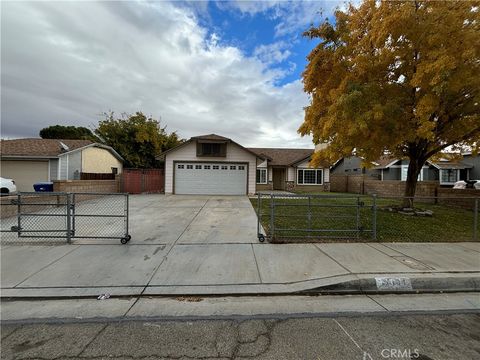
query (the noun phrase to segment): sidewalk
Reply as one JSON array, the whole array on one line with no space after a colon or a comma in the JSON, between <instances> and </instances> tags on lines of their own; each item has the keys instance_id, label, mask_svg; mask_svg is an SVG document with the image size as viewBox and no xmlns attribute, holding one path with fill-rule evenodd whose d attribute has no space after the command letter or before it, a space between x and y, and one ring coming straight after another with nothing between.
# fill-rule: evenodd
<instances>
[{"instance_id":1,"label":"sidewalk","mask_svg":"<svg viewBox=\"0 0 480 360\"><path fill-rule=\"evenodd\" d=\"M103 293L119 296L164 295L284 294L313 291L326 292L370 292L451 291L474 291L480 289L480 243L378 243L324 244L209 244L201 245L177 244L173 248L163 245L120 245L116 243L99 245L23 246L8 245L1 247L1 297L68 297L97 296Z\"/></svg>"}]
</instances>

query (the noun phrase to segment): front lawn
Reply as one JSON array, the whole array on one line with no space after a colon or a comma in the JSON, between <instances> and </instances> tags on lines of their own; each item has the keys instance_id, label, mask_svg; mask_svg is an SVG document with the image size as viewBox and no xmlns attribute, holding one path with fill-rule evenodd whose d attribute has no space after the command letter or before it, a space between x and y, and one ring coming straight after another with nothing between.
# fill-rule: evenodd
<instances>
[{"instance_id":1,"label":"front lawn","mask_svg":"<svg viewBox=\"0 0 480 360\"><path fill-rule=\"evenodd\" d=\"M310 208L308 198L278 198L274 200L275 205L274 220L274 242L303 242L364 241L373 241L372 232L373 212L372 208L373 199L369 196L346 194L330 194L319 197L310 198ZM433 211L433 216L413 216L389 211L400 204L400 199L379 198L377 202L377 214L376 219L377 237L376 241L387 242L450 242L473 241L473 211L464 209L423 202L417 200L415 204L416 209ZM271 215L270 198L264 197L261 201L261 223L269 235L271 224ZM257 212L257 198L251 198L252 205ZM357 212L357 201L361 204Z\"/></svg>"}]
</instances>

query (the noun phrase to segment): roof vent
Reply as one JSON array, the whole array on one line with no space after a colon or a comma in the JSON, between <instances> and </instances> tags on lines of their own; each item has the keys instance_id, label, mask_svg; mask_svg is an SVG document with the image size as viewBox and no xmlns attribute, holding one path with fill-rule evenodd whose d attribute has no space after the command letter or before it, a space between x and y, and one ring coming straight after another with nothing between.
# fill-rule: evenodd
<instances>
[{"instance_id":1,"label":"roof vent","mask_svg":"<svg viewBox=\"0 0 480 360\"><path fill-rule=\"evenodd\" d=\"M70 150L68 146L62 142L61 141L59 142L63 150L63 151L68 152Z\"/></svg>"}]
</instances>

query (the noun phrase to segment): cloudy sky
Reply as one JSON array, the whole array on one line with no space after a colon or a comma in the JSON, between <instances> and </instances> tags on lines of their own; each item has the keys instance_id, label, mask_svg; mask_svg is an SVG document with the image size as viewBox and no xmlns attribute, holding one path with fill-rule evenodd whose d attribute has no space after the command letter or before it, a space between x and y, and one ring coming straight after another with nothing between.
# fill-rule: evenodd
<instances>
[{"instance_id":1,"label":"cloudy sky","mask_svg":"<svg viewBox=\"0 0 480 360\"><path fill-rule=\"evenodd\" d=\"M1 3L1 138L36 137L42 127L58 124L93 127L101 118L100 114L111 110L117 113L141 111L161 120L169 131L176 131L183 138L201 134L215 133L230 137L246 146L304 147L313 146L310 138L301 138L296 131L303 121L303 108L309 101L302 89L301 75L306 63L305 57L316 43L300 36L310 25L332 15L333 11L342 2L326 1L293 2L285 1L262 2L240 1L218 2L194 1L171 2L111 1L89 2L25 2L16 1Z\"/></svg>"}]
</instances>

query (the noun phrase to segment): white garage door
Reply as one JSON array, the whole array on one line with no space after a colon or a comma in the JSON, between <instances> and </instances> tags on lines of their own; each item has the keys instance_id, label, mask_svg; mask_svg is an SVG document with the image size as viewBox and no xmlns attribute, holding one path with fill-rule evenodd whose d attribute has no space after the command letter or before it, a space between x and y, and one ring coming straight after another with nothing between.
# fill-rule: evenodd
<instances>
[{"instance_id":1,"label":"white garage door","mask_svg":"<svg viewBox=\"0 0 480 360\"><path fill-rule=\"evenodd\" d=\"M184 162L180 163L175 163L174 186L174 190L175 194L196 194L219 195L245 195L247 191L247 165L235 163L193 163Z\"/></svg>"}]
</instances>

